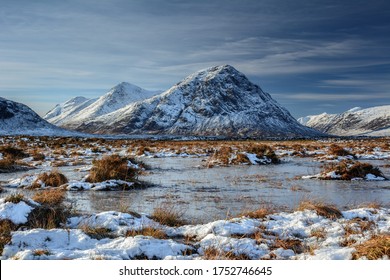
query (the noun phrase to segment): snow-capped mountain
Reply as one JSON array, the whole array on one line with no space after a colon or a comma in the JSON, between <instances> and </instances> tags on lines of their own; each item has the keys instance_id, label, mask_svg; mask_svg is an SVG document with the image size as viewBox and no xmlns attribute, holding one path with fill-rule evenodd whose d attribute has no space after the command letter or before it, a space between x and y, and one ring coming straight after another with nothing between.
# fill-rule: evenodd
<instances>
[{"instance_id":1,"label":"snow-capped mountain","mask_svg":"<svg viewBox=\"0 0 390 280\"><path fill-rule=\"evenodd\" d=\"M323 113L319 115L315 115L299 118L298 121L302 124L316 129L322 132L335 135L344 136L366 135L369 136L390 136L390 105L383 106L380 106L363 109L358 106L340 114L331 114Z\"/></svg>"},{"instance_id":2,"label":"snow-capped mountain","mask_svg":"<svg viewBox=\"0 0 390 280\"><path fill-rule=\"evenodd\" d=\"M57 127L43 119L29 107L23 104L2 98L0 96L0 135L53 135L60 136L81 135L80 133L72 132Z\"/></svg>"},{"instance_id":3,"label":"snow-capped mountain","mask_svg":"<svg viewBox=\"0 0 390 280\"><path fill-rule=\"evenodd\" d=\"M58 104L43 117L43 118L49 122L57 125L61 125L72 119L72 118L82 110L94 103L98 99L88 99L84 97L79 96L71 99L62 104Z\"/></svg>"},{"instance_id":4,"label":"snow-capped mountain","mask_svg":"<svg viewBox=\"0 0 390 280\"><path fill-rule=\"evenodd\" d=\"M258 137L310 137L323 135L317 131L301 125L292 117L288 111L271 98L269 94L262 91L260 87L252 83L241 73L231 66L225 65L210 68L194 73L164 92L151 98L132 103L122 108L105 115L87 121L76 128L80 131L94 133L133 134L156 134L210 136Z\"/></svg>"},{"instance_id":5,"label":"snow-capped mountain","mask_svg":"<svg viewBox=\"0 0 390 280\"><path fill-rule=\"evenodd\" d=\"M114 87L104 95L96 99L87 99L83 97L77 97L58 105L44 116L44 119L54 124L67 128L76 129L84 123L115 111L137 101L145 99L157 94L161 92L149 91L145 90L139 87L126 82L122 82Z\"/></svg>"}]
</instances>

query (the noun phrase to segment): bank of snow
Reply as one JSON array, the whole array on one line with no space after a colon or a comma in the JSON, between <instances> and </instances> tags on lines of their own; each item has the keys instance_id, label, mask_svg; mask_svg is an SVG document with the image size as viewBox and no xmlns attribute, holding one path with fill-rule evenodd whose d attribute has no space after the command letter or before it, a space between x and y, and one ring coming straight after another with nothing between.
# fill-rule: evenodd
<instances>
[{"instance_id":1,"label":"bank of snow","mask_svg":"<svg viewBox=\"0 0 390 280\"><path fill-rule=\"evenodd\" d=\"M154 221L144 214L131 214L112 211L95 214L77 216L70 218L64 228L47 230L38 228L34 229L20 230L13 232L11 242L4 247L2 259L165 259L203 259L210 249L217 250L222 257L226 253L251 259L351 259L356 246L376 235L385 234L390 234L390 209L361 208L342 212L342 217L338 219L331 219L320 216L314 211L307 210L290 213L279 213L271 214L262 219L253 219L246 217L241 217L228 220L220 220L205 224L176 227L168 227ZM14 204L0 199L0 219L9 219L14 217L14 223L23 224L34 205L26 206L21 202ZM127 235L129 231L141 231L144 227L163 231L167 235L167 239L160 239L149 236L137 235ZM99 229L103 228L110 232L110 238L96 239L84 232L84 228ZM372 225L368 228L363 228L362 222ZM348 234L348 228L354 228L353 234ZM353 244L348 246L344 244Z\"/></svg>"}]
</instances>

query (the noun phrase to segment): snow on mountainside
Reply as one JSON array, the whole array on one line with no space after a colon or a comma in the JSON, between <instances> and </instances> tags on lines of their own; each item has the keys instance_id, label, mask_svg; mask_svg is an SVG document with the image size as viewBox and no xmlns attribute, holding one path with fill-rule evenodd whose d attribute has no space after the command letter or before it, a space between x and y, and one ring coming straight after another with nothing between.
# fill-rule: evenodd
<instances>
[{"instance_id":1,"label":"snow on mountainside","mask_svg":"<svg viewBox=\"0 0 390 280\"><path fill-rule=\"evenodd\" d=\"M77 127L79 131L94 133L132 134L157 134L211 136L256 137L310 137L322 135L321 133L301 125L294 119L286 109L281 106L259 87L251 82L241 73L231 66L225 65L211 68L194 73L161 94L145 100L139 101L106 115L96 118Z\"/></svg>"},{"instance_id":2,"label":"snow on mountainside","mask_svg":"<svg viewBox=\"0 0 390 280\"><path fill-rule=\"evenodd\" d=\"M31 135L64 136L83 135L80 133L67 131L67 130L59 128L49 123L43 119L31 109L26 105L2 98L0 96L0 135Z\"/></svg>"},{"instance_id":3,"label":"snow on mountainside","mask_svg":"<svg viewBox=\"0 0 390 280\"><path fill-rule=\"evenodd\" d=\"M85 108L89 106L98 99L88 99L84 97L75 97L61 104L57 104L56 107L49 111L43 118L53 124L58 125L65 123L75 115Z\"/></svg>"},{"instance_id":4,"label":"snow on mountainside","mask_svg":"<svg viewBox=\"0 0 390 280\"><path fill-rule=\"evenodd\" d=\"M66 128L76 128L86 122L115 111L137 101L151 97L159 92L148 91L126 82L122 82L113 88L104 95L97 99L93 99L77 98L76 100L72 99L61 105L56 105L62 108L68 107L63 110L53 118L51 112L56 110L57 107L48 113L44 118L54 124L60 125Z\"/></svg>"},{"instance_id":5,"label":"snow on mountainside","mask_svg":"<svg viewBox=\"0 0 390 280\"><path fill-rule=\"evenodd\" d=\"M383 106L380 106L363 109L358 106L340 114L329 114L323 113L323 114L304 117L297 119L302 124L314 128L322 132L335 135L344 136L366 135L367 136L390 136L390 105Z\"/></svg>"}]
</instances>

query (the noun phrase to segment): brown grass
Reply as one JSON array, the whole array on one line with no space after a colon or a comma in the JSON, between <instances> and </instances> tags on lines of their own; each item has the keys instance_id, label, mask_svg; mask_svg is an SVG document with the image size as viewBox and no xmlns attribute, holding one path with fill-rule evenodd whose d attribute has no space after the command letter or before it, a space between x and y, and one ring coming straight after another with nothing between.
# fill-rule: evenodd
<instances>
[{"instance_id":1,"label":"brown grass","mask_svg":"<svg viewBox=\"0 0 390 280\"><path fill-rule=\"evenodd\" d=\"M45 204L51 206L59 205L60 204L64 201L66 193L64 190L58 189L47 189L49 190L45 190L37 192L33 195L32 199L37 202L41 204Z\"/></svg>"},{"instance_id":2,"label":"brown grass","mask_svg":"<svg viewBox=\"0 0 390 280\"><path fill-rule=\"evenodd\" d=\"M271 214L275 212L273 208L266 206L268 207L261 207L253 211L246 211L239 215L242 216L243 216L254 219L264 219L266 216Z\"/></svg>"},{"instance_id":3,"label":"brown grass","mask_svg":"<svg viewBox=\"0 0 390 280\"><path fill-rule=\"evenodd\" d=\"M375 236L363 243L358 245L355 247L356 251L352 254L352 259L356 260L361 258L364 257L370 260L375 260L383 258L385 256L390 257L390 235L378 235L376 236Z\"/></svg>"},{"instance_id":4,"label":"brown grass","mask_svg":"<svg viewBox=\"0 0 390 280\"><path fill-rule=\"evenodd\" d=\"M185 224L185 223L182 217L182 211L179 210L173 206L168 204L166 205L159 206L155 208L154 208L153 212L151 215L151 219L163 225L171 226L172 227L181 226Z\"/></svg>"},{"instance_id":5,"label":"brown grass","mask_svg":"<svg viewBox=\"0 0 390 280\"><path fill-rule=\"evenodd\" d=\"M336 218L340 218L343 216L342 215L339 209L332 205L327 205L321 202L309 201L302 201L299 205L297 209L298 211L302 211L306 209L308 210L312 210L316 211L317 214L324 217L332 219Z\"/></svg>"},{"instance_id":6,"label":"brown grass","mask_svg":"<svg viewBox=\"0 0 390 280\"><path fill-rule=\"evenodd\" d=\"M0 220L0 255L2 255L5 245L11 242L12 236L11 237L11 232L16 230L17 228L18 227L9 220Z\"/></svg>"},{"instance_id":7,"label":"brown grass","mask_svg":"<svg viewBox=\"0 0 390 280\"><path fill-rule=\"evenodd\" d=\"M354 154L353 154L342 147L336 144L332 144L329 148L329 152L331 155L340 156L354 156Z\"/></svg>"},{"instance_id":8,"label":"brown grass","mask_svg":"<svg viewBox=\"0 0 390 280\"><path fill-rule=\"evenodd\" d=\"M115 236L110 229L102 227L96 227L96 228L84 225L80 227L81 230L90 237L94 239L100 240L106 238L115 238Z\"/></svg>"},{"instance_id":9,"label":"brown grass","mask_svg":"<svg viewBox=\"0 0 390 280\"><path fill-rule=\"evenodd\" d=\"M49 256L50 254L50 252L48 250L44 249L38 249L34 250L32 254L34 255L32 256L44 256L42 255Z\"/></svg>"},{"instance_id":10,"label":"brown grass","mask_svg":"<svg viewBox=\"0 0 390 280\"><path fill-rule=\"evenodd\" d=\"M10 146L0 146L0 153L4 154L3 155L3 157L8 157L16 159L20 159L28 157L29 155L25 153L20 149Z\"/></svg>"},{"instance_id":11,"label":"brown grass","mask_svg":"<svg viewBox=\"0 0 390 280\"><path fill-rule=\"evenodd\" d=\"M145 236L149 236L153 237L157 239L166 239L168 238L167 234L163 231L162 230L150 227L144 227L144 228L136 230L131 230L127 231L125 236L128 237L133 237L139 235Z\"/></svg>"},{"instance_id":12,"label":"brown grass","mask_svg":"<svg viewBox=\"0 0 390 280\"><path fill-rule=\"evenodd\" d=\"M248 153L256 154L258 158L261 158L266 157L271 160L271 163L275 164L280 163L280 159L277 156L272 148L272 147L269 146L264 144L257 144L249 147L247 150Z\"/></svg>"},{"instance_id":13,"label":"brown grass","mask_svg":"<svg viewBox=\"0 0 390 280\"><path fill-rule=\"evenodd\" d=\"M95 183L113 179L128 181L132 181L136 180L139 173L139 170L127 166L129 159L116 155L104 156L101 160L96 160L93 162L93 166L89 174L87 181L93 183Z\"/></svg>"},{"instance_id":14,"label":"brown grass","mask_svg":"<svg viewBox=\"0 0 390 280\"><path fill-rule=\"evenodd\" d=\"M310 234L310 236L315 237L318 239L316 240L320 239L324 239L326 236L326 232L325 228L321 228L313 230L312 230Z\"/></svg>"},{"instance_id":15,"label":"brown grass","mask_svg":"<svg viewBox=\"0 0 390 280\"><path fill-rule=\"evenodd\" d=\"M5 198L4 202L8 202L16 204L24 200L25 198L23 194L19 193L15 193L10 195Z\"/></svg>"},{"instance_id":16,"label":"brown grass","mask_svg":"<svg viewBox=\"0 0 390 280\"><path fill-rule=\"evenodd\" d=\"M67 183L69 181L68 180L65 175L64 175L57 170L54 170L49 173L42 173L40 174L32 185L31 188L39 188L43 186L41 185L45 185L47 187L58 187Z\"/></svg>"},{"instance_id":17,"label":"brown grass","mask_svg":"<svg viewBox=\"0 0 390 280\"><path fill-rule=\"evenodd\" d=\"M379 168L372 165L368 163L354 162L346 160L336 163L330 163L323 165L324 173L335 171L336 175L341 175L341 180L350 180L353 178L364 178L368 174L372 174L376 176L384 177L383 173L379 169Z\"/></svg>"},{"instance_id":18,"label":"brown grass","mask_svg":"<svg viewBox=\"0 0 390 280\"><path fill-rule=\"evenodd\" d=\"M226 252L214 247L209 247L204 250L203 259L208 260L250 260L250 259L247 255L243 254L237 255L230 251Z\"/></svg>"},{"instance_id":19,"label":"brown grass","mask_svg":"<svg viewBox=\"0 0 390 280\"><path fill-rule=\"evenodd\" d=\"M276 238L272 246L272 249L282 248L286 250L290 249L295 252L293 253L299 254L304 252L304 247L302 243L303 242L298 239L284 239Z\"/></svg>"},{"instance_id":20,"label":"brown grass","mask_svg":"<svg viewBox=\"0 0 390 280\"><path fill-rule=\"evenodd\" d=\"M28 225L32 228L39 228L50 229L62 227L66 224L67 220L71 216L71 211L70 207L64 205L65 193L64 191L57 189L51 189L38 192L39 193L34 194L33 199L41 204L40 206L34 208L30 213L28 217Z\"/></svg>"},{"instance_id":21,"label":"brown grass","mask_svg":"<svg viewBox=\"0 0 390 280\"><path fill-rule=\"evenodd\" d=\"M15 159L11 157L5 157L1 160L0 161L0 174L2 171L5 172L10 171L14 169L15 169L16 163Z\"/></svg>"}]
</instances>

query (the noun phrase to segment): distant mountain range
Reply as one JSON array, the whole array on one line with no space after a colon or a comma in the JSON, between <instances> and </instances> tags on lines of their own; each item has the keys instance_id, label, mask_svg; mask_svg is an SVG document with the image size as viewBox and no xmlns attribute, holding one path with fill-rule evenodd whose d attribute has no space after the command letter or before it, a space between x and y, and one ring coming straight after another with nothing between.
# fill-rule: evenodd
<instances>
[{"instance_id":1,"label":"distant mountain range","mask_svg":"<svg viewBox=\"0 0 390 280\"><path fill-rule=\"evenodd\" d=\"M105 134L141 134L211 136L244 137L314 137L324 135L317 131L299 124L286 109L281 106L258 86L252 83L241 73L231 66L225 65L210 68L194 73L164 92L150 92L133 85L125 83L120 84L98 99L89 99L78 97L58 105L43 118L62 127L83 132Z\"/></svg>"},{"instance_id":2,"label":"distant mountain range","mask_svg":"<svg viewBox=\"0 0 390 280\"><path fill-rule=\"evenodd\" d=\"M2 98L0 96L0 135L37 135L70 136L81 136L81 133L73 132L58 127L44 120L40 116L27 106L23 104Z\"/></svg>"},{"instance_id":3,"label":"distant mountain range","mask_svg":"<svg viewBox=\"0 0 390 280\"><path fill-rule=\"evenodd\" d=\"M380 106L364 109L357 107L351 109L345 112L338 114L330 114L324 113L317 115L313 115L300 118L297 120L302 124L314 128L322 132L329 134L341 136L390 136L390 105Z\"/></svg>"},{"instance_id":4,"label":"distant mountain range","mask_svg":"<svg viewBox=\"0 0 390 280\"><path fill-rule=\"evenodd\" d=\"M247 77L228 64L199 71L189 76L166 91L149 91L128 83L121 83L114 87L100 98L90 99L83 97L76 97L62 104L57 105L45 115L43 120L26 105L0 98L0 134L61 135L86 135L84 133L124 135L191 136L210 136L240 138L275 138L320 137L328 134L341 136L358 135L383 136L390 135L390 105L365 109L355 108L341 114L323 114L301 118L297 121L289 112L258 86L249 81ZM78 131L71 133L69 129Z\"/></svg>"}]
</instances>

